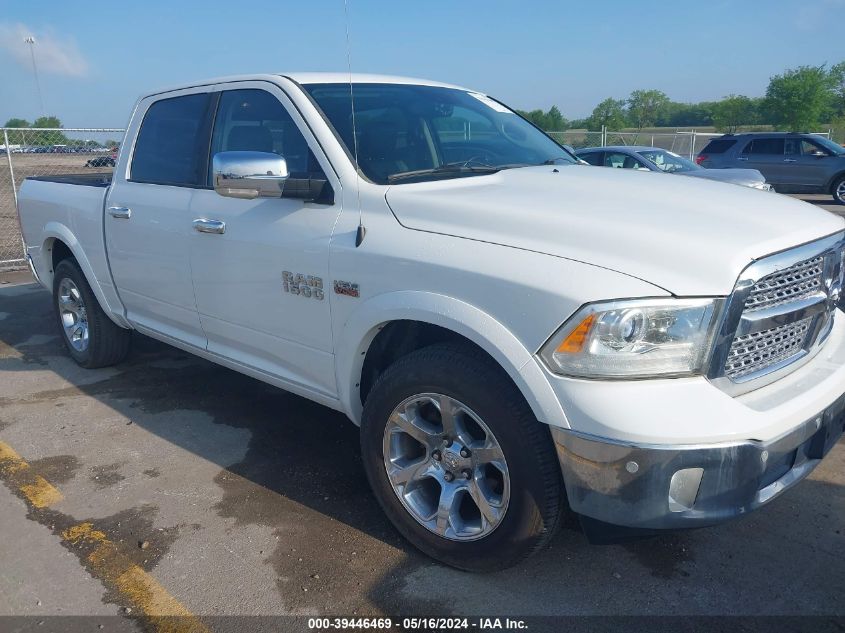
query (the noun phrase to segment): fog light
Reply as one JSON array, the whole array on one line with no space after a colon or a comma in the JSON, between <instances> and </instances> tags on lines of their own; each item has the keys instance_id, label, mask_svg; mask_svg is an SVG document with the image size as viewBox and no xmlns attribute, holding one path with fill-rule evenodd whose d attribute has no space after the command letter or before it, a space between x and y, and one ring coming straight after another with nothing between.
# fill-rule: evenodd
<instances>
[{"instance_id":1,"label":"fog light","mask_svg":"<svg viewBox=\"0 0 845 633\"><path fill-rule=\"evenodd\" d=\"M695 502L699 489L703 473L703 468L690 468L677 471L672 477L670 483L668 502L670 511L675 512L679 512L691 510Z\"/></svg>"}]
</instances>

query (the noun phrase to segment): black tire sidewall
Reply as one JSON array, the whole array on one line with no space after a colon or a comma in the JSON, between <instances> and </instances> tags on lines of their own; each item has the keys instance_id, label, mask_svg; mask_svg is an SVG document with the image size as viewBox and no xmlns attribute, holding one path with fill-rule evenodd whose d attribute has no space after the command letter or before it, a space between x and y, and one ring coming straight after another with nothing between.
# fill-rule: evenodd
<instances>
[{"instance_id":1,"label":"black tire sidewall","mask_svg":"<svg viewBox=\"0 0 845 633\"><path fill-rule=\"evenodd\" d=\"M73 259L65 259L58 264L54 272L53 287L53 306L57 324L61 336L66 348L75 361L84 367L93 361L93 351L99 343L101 332L100 322L102 318L106 318L99 307L99 304L78 264ZM78 288L85 305L89 331L89 343L86 349L82 351L77 350L72 346L65 333L58 304L59 286L64 278L70 279Z\"/></svg>"},{"instance_id":2,"label":"black tire sidewall","mask_svg":"<svg viewBox=\"0 0 845 633\"><path fill-rule=\"evenodd\" d=\"M845 204L845 200L840 199L837 195L837 190L842 184L845 180L845 176L840 176L842 177L837 178L832 187L831 192L835 202L841 204Z\"/></svg>"},{"instance_id":3,"label":"black tire sidewall","mask_svg":"<svg viewBox=\"0 0 845 633\"><path fill-rule=\"evenodd\" d=\"M430 556L455 567L475 571L490 571L508 567L533 551L546 533L554 529L557 515L549 512L550 482L547 459L555 460L550 433L533 416L520 394L499 368L459 349L436 346L421 350L398 362L384 373L367 398L362 424L362 456L369 481L385 512L397 528L411 543ZM452 541L438 536L417 522L404 507L388 480L383 460L383 432L390 414L397 405L407 398L423 393L439 393L459 400L478 414L494 434L504 453L510 477L510 500L504 519L490 535L474 541ZM524 431L525 424L536 424L552 456L546 455L546 473L537 457L538 445ZM552 495L560 503L560 472L555 472Z\"/></svg>"}]
</instances>

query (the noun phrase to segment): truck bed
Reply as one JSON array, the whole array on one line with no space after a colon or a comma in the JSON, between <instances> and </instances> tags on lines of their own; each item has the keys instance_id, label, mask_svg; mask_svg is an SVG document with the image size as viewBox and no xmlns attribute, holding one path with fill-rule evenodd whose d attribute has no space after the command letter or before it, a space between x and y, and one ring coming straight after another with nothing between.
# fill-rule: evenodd
<instances>
[{"instance_id":1,"label":"truck bed","mask_svg":"<svg viewBox=\"0 0 845 633\"><path fill-rule=\"evenodd\" d=\"M57 183L107 188L112 183L112 173L89 173L69 174L38 176L30 176L25 180L32 180Z\"/></svg>"},{"instance_id":2,"label":"truck bed","mask_svg":"<svg viewBox=\"0 0 845 633\"><path fill-rule=\"evenodd\" d=\"M104 204L111 178L111 174L101 173L30 177L25 179L18 194L18 200L22 232L27 248L27 255L31 257L40 277L49 287L52 283L50 275L52 271L52 240L59 239L70 247L80 266L89 278L108 283L110 278L105 249L103 224Z\"/></svg>"}]
</instances>

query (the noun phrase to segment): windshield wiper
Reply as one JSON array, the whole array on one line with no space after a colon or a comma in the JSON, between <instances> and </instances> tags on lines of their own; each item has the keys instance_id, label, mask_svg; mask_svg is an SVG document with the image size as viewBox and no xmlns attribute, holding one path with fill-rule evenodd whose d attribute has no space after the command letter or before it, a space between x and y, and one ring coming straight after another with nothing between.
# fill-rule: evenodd
<instances>
[{"instance_id":1,"label":"windshield wiper","mask_svg":"<svg viewBox=\"0 0 845 633\"><path fill-rule=\"evenodd\" d=\"M401 180L409 179L428 176L451 175L458 175L467 173L490 174L500 171L503 167L493 166L474 166L459 164L449 164L438 167L396 173L388 176L388 182L392 183Z\"/></svg>"},{"instance_id":2,"label":"windshield wiper","mask_svg":"<svg viewBox=\"0 0 845 633\"><path fill-rule=\"evenodd\" d=\"M551 158L544 161L539 165L554 165L558 161L564 160L568 162L572 163L573 161L572 157L566 156L561 156L559 157Z\"/></svg>"}]
</instances>

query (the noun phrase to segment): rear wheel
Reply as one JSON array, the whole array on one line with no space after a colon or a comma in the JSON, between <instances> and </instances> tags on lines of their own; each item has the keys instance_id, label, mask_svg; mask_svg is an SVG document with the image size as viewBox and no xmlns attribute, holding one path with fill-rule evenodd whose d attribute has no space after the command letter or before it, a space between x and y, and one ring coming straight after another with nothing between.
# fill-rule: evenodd
<instances>
[{"instance_id":1,"label":"rear wheel","mask_svg":"<svg viewBox=\"0 0 845 633\"><path fill-rule=\"evenodd\" d=\"M836 180L833 185L832 189L832 193L834 200L840 204L845 204L845 174Z\"/></svg>"},{"instance_id":2,"label":"rear wheel","mask_svg":"<svg viewBox=\"0 0 845 633\"><path fill-rule=\"evenodd\" d=\"M56 266L53 285L54 308L66 348L77 363L86 368L97 368L115 364L124 359L129 349L130 331L118 326L104 313L77 262L72 259L65 259Z\"/></svg>"},{"instance_id":3,"label":"rear wheel","mask_svg":"<svg viewBox=\"0 0 845 633\"><path fill-rule=\"evenodd\" d=\"M490 571L509 567L545 544L555 531L561 510L562 486L558 464L548 429L536 420L516 387L492 360L472 348L453 344L442 344L418 350L397 361L382 374L367 397L362 424L362 453L368 479L382 507L397 529L414 545L433 558L457 568L474 571Z\"/></svg>"}]
</instances>

